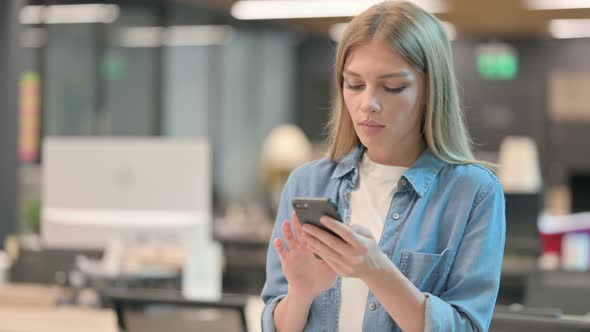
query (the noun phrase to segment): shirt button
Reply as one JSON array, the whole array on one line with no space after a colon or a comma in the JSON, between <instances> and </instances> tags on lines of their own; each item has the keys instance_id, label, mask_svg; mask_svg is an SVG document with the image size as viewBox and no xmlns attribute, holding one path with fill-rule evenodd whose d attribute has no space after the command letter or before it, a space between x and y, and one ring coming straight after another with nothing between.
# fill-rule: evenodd
<instances>
[{"instance_id":1,"label":"shirt button","mask_svg":"<svg viewBox=\"0 0 590 332\"><path fill-rule=\"evenodd\" d=\"M401 185L404 186L406 186L407 182L405 179L402 179L401 181Z\"/></svg>"},{"instance_id":2,"label":"shirt button","mask_svg":"<svg viewBox=\"0 0 590 332\"><path fill-rule=\"evenodd\" d=\"M393 213L392 216L392 217L394 220L398 220L400 217L401 216L397 213Z\"/></svg>"},{"instance_id":3,"label":"shirt button","mask_svg":"<svg viewBox=\"0 0 590 332\"><path fill-rule=\"evenodd\" d=\"M369 309L370 311L374 311L376 308L376 304L374 303L370 303L369 305Z\"/></svg>"}]
</instances>

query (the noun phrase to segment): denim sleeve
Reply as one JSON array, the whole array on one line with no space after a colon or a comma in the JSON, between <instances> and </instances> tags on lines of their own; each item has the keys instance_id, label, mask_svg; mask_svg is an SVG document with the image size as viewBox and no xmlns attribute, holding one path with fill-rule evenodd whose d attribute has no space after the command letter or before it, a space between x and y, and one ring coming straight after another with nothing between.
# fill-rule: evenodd
<instances>
[{"instance_id":1,"label":"denim sleeve","mask_svg":"<svg viewBox=\"0 0 590 332\"><path fill-rule=\"evenodd\" d=\"M467 225L448 278L447 289L439 297L426 293L425 331L487 331L490 325L499 288L500 277L505 240L505 203L503 190L497 180L493 179L490 183L481 189L474 202Z\"/></svg>"},{"instance_id":2,"label":"denim sleeve","mask_svg":"<svg viewBox=\"0 0 590 332\"><path fill-rule=\"evenodd\" d=\"M280 259L273 245L273 241L279 236L284 242L281 229L281 225L285 219L291 219L292 208L290 202L293 196L293 175L292 173L284 187L279 204L275 223L271 238L267 252L266 267L266 280L261 295L262 299L265 304L262 314L262 331L271 332L275 332L274 317L274 310L276 306L287 293L287 281L283 273Z\"/></svg>"}]
</instances>

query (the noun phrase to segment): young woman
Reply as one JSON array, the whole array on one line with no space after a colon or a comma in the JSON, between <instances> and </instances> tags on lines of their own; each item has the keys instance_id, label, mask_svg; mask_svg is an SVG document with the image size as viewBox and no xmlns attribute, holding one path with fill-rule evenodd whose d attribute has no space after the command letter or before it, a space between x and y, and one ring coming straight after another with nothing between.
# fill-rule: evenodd
<instances>
[{"instance_id":1,"label":"young woman","mask_svg":"<svg viewBox=\"0 0 590 332\"><path fill-rule=\"evenodd\" d=\"M496 177L472 156L469 137L464 125L453 71L450 46L440 23L432 16L411 3L386 1L369 8L351 21L339 45L336 60L336 79L338 91L330 122L330 149L328 157L302 166L291 174L284 189L267 258L267 280L261 296L266 304L262 317L263 331L486 331L489 327L498 291L505 238L505 216L503 191ZM302 227L291 207L292 197L329 197L338 207L343 223L324 216L321 223L337 234L340 238L308 224Z\"/></svg>"}]
</instances>

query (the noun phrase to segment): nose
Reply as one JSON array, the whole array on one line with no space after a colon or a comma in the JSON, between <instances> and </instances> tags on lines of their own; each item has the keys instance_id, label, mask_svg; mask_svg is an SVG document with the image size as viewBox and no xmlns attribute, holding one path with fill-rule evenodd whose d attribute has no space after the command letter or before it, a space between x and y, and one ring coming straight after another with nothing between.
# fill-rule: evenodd
<instances>
[{"instance_id":1,"label":"nose","mask_svg":"<svg viewBox=\"0 0 590 332\"><path fill-rule=\"evenodd\" d=\"M366 93L368 94L367 95L363 100L362 109L364 112L380 112L381 110L381 104L378 98L373 94Z\"/></svg>"},{"instance_id":2,"label":"nose","mask_svg":"<svg viewBox=\"0 0 590 332\"><path fill-rule=\"evenodd\" d=\"M381 105L377 98L372 98L371 101L371 105L376 113L381 111Z\"/></svg>"}]
</instances>

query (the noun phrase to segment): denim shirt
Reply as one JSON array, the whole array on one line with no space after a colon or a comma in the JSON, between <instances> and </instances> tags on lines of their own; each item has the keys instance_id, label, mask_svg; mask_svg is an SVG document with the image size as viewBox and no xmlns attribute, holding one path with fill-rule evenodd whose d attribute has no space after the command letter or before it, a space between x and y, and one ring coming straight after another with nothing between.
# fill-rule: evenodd
<instances>
[{"instance_id":1,"label":"denim shirt","mask_svg":"<svg viewBox=\"0 0 590 332\"><path fill-rule=\"evenodd\" d=\"M405 172L398 182L398 189L391 202L379 244L380 248L406 277L426 296L425 331L488 331L498 293L505 238L505 204L503 191L495 175L485 168L477 165L452 165L441 160L426 149L412 167ZM265 305L262 315L262 331L275 331L273 314L277 303L287 294L287 281L284 276L278 254L272 245L273 239L280 237L284 240L280 226L283 221L292 217L291 199L298 196L328 197L336 204L345 222L351 222L349 195L358 182L358 163L366 148L360 145L337 164L325 158L305 164L292 172L284 188L267 256L266 281L261 295ZM304 331L338 331L341 284L339 276L333 287L319 294L312 303ZM364 314L363 331L402 331L378 300L373 292L369 291Z\"/></svg>"}]
</instances>

